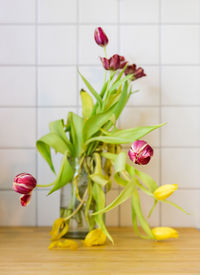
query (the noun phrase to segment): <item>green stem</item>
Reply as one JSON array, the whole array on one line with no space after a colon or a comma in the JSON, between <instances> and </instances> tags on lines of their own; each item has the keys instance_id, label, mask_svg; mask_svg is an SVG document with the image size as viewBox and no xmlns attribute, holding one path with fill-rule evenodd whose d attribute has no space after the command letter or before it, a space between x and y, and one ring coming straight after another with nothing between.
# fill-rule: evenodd
<instances>
[{"instance_id":1,"label":"green stem","mask_svg":"<svg viewBox=\"0 0 200 275\"><path fill-rule=\"evenodd\" d=\"M107 71L105 69L104 78L104 84L106 81ZM105 45L104 50L105 58L107 58L107 52L106 47Z\"/></svg>"},{"instance_id":2,"label":"green stem","mask_svg":"<svg viewBox=\"0 0 200 275\"><path fill-rule=\"evenodd\" d=\"M38 185L38 183L36 187L46 187L53 186L55 184L53 183L46 185Z\"/></svg>"}]
</instances>

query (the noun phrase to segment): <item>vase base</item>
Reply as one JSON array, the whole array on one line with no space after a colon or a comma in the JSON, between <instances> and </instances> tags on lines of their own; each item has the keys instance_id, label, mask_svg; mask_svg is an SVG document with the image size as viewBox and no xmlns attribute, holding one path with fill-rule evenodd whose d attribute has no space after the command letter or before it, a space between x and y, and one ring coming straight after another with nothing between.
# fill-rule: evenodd
<instances>
[{"instance_id":1,"label":"vase base","mask_svg":"<svg viewBox=\"0 0 200 275\"><path fill-rule=\"evenodd\" d=\"M88 233L89 232L69 232L63 236L64 238L77 239L85 239L85 238Z\"/></svg>"}]
</instances>

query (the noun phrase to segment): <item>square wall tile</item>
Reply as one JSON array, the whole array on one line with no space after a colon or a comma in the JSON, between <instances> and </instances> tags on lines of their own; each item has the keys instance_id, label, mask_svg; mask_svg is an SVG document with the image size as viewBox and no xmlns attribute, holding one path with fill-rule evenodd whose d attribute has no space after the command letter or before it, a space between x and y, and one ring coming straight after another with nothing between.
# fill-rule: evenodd
<instances>
[{"instance_id":1,"label":"square wall tile","mask_svg":"<svg viewBox=\"0 0 200 275\"><path fill-rule=\"evenodd\" d=\"M134 81L132 85L134 89L132 90L138 90L140 91L135 94L133 94L130 98L128 102L128 105L132 105L159 106L160 100L160 93L159 72L159 68L155 66L142 66L144 70L147 75L146 77L143 77Z\"/></svg>"},{"instance_id":2,"label":"square wall tile","mask_svg":"<svg viewBox=\"0 0 200 275\"><path fill-rule=\"evenodd\" d=\"M47 64L45 65L52 64L58 65L69 64L76 64L76 26L40 26L38 32L39 39L38 50L38 60L39 64Z\"/></svg>"},{"instance_id":3,"label":"square wall tile","mask_svg":"<svg viewBox=\"0 0 200 275\"><path fill-rule=\"evenodd\" d=\"M35 226L36 224L36 195L34 191L32 194L31 200L30 202L26 207L22 207L20 201L20 195L13 191L1 191L0 194L0 226Z\"/></svg>"},{"instance_id":4,"label":"square wall tile","mask_svg":"<svg viewBox=\"0 0 200 275\"><path fill-rule=\"evenodd\" d=\"M147 217L152 206L154 202L154 200L145 194L144 194L141 192L139 192L142 211L147 221L150 225L151 226L158 226L159 224L159 207L157 206L154 210L150 218L147 218ZM120 226L132 226L131 206L131 199L128 200L120 205Z\"/></svg>"},{"instance_id":5,"label":"square wall tile","mask_svg":"<svg viewBox=\"0 0 200 275\"><path fill-rule=\"evenodd\" d=\"M200 77L199 79L200 71L200 66L189 66L185 67L181 66L168 66L166 67L162 67L161 75L162 81L161 80L162 94L162 104L175 105L195 105L200 104L200 98L199 94L200 88Z\"/></svg>"},{"instance_id":6,"label":"square wall tile","mask_svg":"<svg viewBox=\"0 0 200 275\"><path fill-rule=\"evenodd\" d=\"M141 171L147 174L153 178L159 186L160 182L160 149L158 149L152 148L154 149L154 153L153 156L150 161L147 165L137 165L132 162L129 158L130 157L127 157L128 163L136 168L136 169ZM127 149L123 151L127 151L127 155L128 153L129 148L127 148Z\"/></svg>"},{"instance_id":7,"label":"square wall tile","mask_svg":"<svg viewBox=\"0 0 200 275\"><path fill-rule=\"evenodd\" d=\"M142 126L146 126L155 125L159 124L159 108L155 107L143 107L145 108L138 107L129 107L127 106L123 111L121 116L120 119L120 127L123 129L132 128ZM146 141L152 146L159 146L159 129L157 129L144 137L142 138Z\"/></svg>"},{"instance_id":8,"label":"square wall tile","mask_svg":"<svg viewBox=\"0 0 200 275\"><path fill-rule=\"evenodd\" d=\"M119 226L119 207L117 207L112 210L106 213L106 225L109 226ZM106 205L108 205L119 195L119 191L117 190L112 190L106 194Z\"/></svg>"},{"instance_id":9,"label":"square wall tile","mask_svg":"<svg viewBox=\"0 0 200 275\"><path fill-rule=\"evenodd\" d=\"M200 108L196 107L181 107L177 108L173 107L162 107L162 122L169 122L161 128L162 134L162 146L200 146Z\"/></svg>"},{"instance_id":10,"label":"square wall tile","mask_svg":"<svg viewBox=\"0 0 200 275\"><path fill-rule=\"evenodd\" d=\"M37 216L38 220L37 221L38 226L52 226L55 219L59 218L60 214L60 193L61 192L57 191L52 194L48 196L48 191L46 190L40 190L38 191L37 204L37 212L38 212Z\"/></svg>"},{"instance_id":11,"label":"square wall tile","mask_svg":"<svg viewBox=\"0 0 200 275\"><path fill-rule=\"evenodd\" d=\"M80 0L79 3L79 19L80 23L101 23L99 24L106 23L116 23L117 21L117 6L118 4L116 0L108 0L110 1L104 0L100 0L102 1L96 0L83 0L85 1Z\"/></svg>"},{"instance_id":12,"label":"square wall tile","mask_svg":"<svg viewBox=\"0 0 200 275\"><path fill-rule=\"evenodd\" d=\"M1 176L0 179L0 188L3 189L12 189L12 185L14 177L19 174L23 172L29 173L33 175L34 176L36 176L36 171L35 167L36 155L35 150L31 149L1 149L0 152L0 159L2 159L3 160L1 164L0 171Z\"/></svg>"},{"instance_id":13,"label":"square wall tile","mask_svg":"<svg viewBox=\"0 0 200 275\"><path fill-rule=\"evenodd\" d=\"M36 111L32 108L1 108L0 111L0 125L2 125L1 132L0 147L31 147L35 146L36 136L36 125L35 121L36 115Z\"/></svg>"},{"instance_id":14,"label":"square wall tile","mask_svg":"<svg viewBox=\"0 0 200 275\"><path fill-rule=\"evenodd\" d=\"M39 22L42 23L75 23L77 19L77 1L75 0L39 0L38 4Z\"/></svg>"},{"instance_id":15,"label":"square wall tile","mask_svg":"<svg viewBox=\"0 0 200 275\"><path fill-rule=\"evenodd\" d=\"M162 22L167 23L198 23L200 20L200 1L198 0L161 0L161 18Z\"/></svg>"},{"instance_id":16,"label":"square wall tile","mask_svg":"<svg viewBox=\"0 0 200 275\"><path fill-rule=\"evenodd\" d=\"M0 26L0 34L1 38L0 51L0 64L34 64L35 62L35 27L33 26L15 26L11 25L13 26Z\"/></svg>"},{"instance_id":17,"label":"square wall tile","mask_svg":"<svg viewBox=\"0 0 200 275\"><path fill-rule=\"evenodd\" d=\"M199 166L200 162L199 161L200 149L194 148L196 149L188 148L163 148L162 151L162 184L178 184L179 189L180 188L200 188L199 171Z\"/></svg>"},{"instance_id":18,"label":"square wall tile","mask_svg":"<svg viewBox=\"0 0 200 275\"><path fill-rule=\"evenodd\" d=\"M79 27L79 63L85 65L90 64L94 64L101 65L101 62L99 58L104 56L104 52L103 48L98 46L95 41L94 38L94 31L97 26L94 25L84 26L83 25ZM115 25L102 25L102 27L105 32L110 40L109 39L108 53L108 57L109 57L118 52L118 42L117 35L118 37L117 26Z\"/></svg>"},{"instance_id":19,"label":"square wall tile","mask_svg":"<svg viewBox=\"0 0 200 275\"><path fill-rule=\"evenodd\" d=\"M38 151L37 164L38 178L37 176L38 184L41 185L47 185L51 183L55 180L57 176L61 166L61 162L63 157L63 155L59 153L57 153L56 155L55 150L52 149L51 152L52 160L54 167L56 171L56 175L53 173L46 161L40 154ZM49 190L53 187L51 186L50 187L46 187L44 188Z\"/></svg>"},{"instance_id":20,"label":"square wall tile","mask_svg":"<svg viewBox=\"0 0 200 275\"><path fill-rule=\"evenodd\" d=\"M123 55L131 62L141 64L141 63L146 64L158 64L159 60L159 27L157 26L142 26L136 25L138 26L120 26L120 43L121 55Z\"/></svg>"},{"instance_id":21,"label":"square wall tile","mask_svg":"<svg viewBox=\"0 0 200 275\"><path fill-rule=\"evenodd\" d=\"M76 113L76 109L74 108L39 108L38 111L38 138L40 138L44 135L48 134L49 132L49 123L56 120L60 119L64 119L65 123L67 119L68 112L72 111Z\"/></svg>"},{"instance_id":22,"label":"square wall tile","mask_svg":"<svg viewBox=\"0 0 200 275\"><path fill-rule=\"evenodd\" d=\"M120 3L120 22L123 23L158 23L159 19L159 0L139 0L141 1L133 0L121 0Z\"/></svg>"},{"instance_id":23,"label":"square wall tile","mask_svg":"<svg viewBox=\"0 0 200 275\"><path fill-rule=\"evenodd\" d=\"M173 25L169 26L161 26L161 62L164 64L198 64L200 55L199 53L200 43L200 38L199 34L200 30L200 26L194 25L195 26L183 25Z\"/></svg>"},{"instance_id":24,"label":"square wall tile","mask_svg":"<svg viewBox=\"0 0 200 275\"><path fill-rule=\"evenodd\" d=\"M161 212L162 222L162 226L184 227L195 227L200 228L200 215L199 211L200 203L200 190L178 190L170 197L170 201L174 202L180 206L185 210L191 214L187 215L181 211L170 205L162 203Z\"/></svg>"},{"instance_id":25,"label":"square wall tile","mask_svg":"<svg viewBox=\"0 0 200 275\"><path fill-rule=\"evenodd\" d=\"M38 70L38 102L39 106L59 106L76 105L77 101L76 77L77 71L75 67L40 67Z\"/></svg>"},{"instance_id":26,"label":"square wall tile","mask_svg":"<svg viewBox=\"0 0 200 275\"><path fill-rule=\"evenodd\" d=\"M2 91L0 94L0 101L2 106L35 106L36 86L35 82L36 78L35 68L23 67L0 67L0 90Z\"/></svg>"},{"instance_id":27,"label":"square wall tile","mask_svg":"<svg viewBox=\"0 0 200 275\"><path fill-rule=\"evenodd\" d=\"M34 23L35 21L35 0L0 0L0 23Z\"/></svg>"}]
</instances>

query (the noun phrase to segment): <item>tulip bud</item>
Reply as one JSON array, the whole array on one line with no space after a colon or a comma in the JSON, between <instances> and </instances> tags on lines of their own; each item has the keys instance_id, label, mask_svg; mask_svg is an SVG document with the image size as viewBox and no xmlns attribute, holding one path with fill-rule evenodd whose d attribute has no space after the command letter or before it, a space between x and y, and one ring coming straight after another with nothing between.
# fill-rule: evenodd
<instances>
[{"instance_id":1,"label":"tulip bud","mask_svg":"<svg viewBox=\"0 0 200 275\"><path fill-rule=\"evenodd\" d=\"M161 186L157 188L154 192L154 197L158 200L164 200L170 196L176 189L177 191L178 185L176 184L168 184Z\"/></svg>"},{"instance_id":2,"label":"tulip bud","mask_svg":"<svg viewBox=\"0 0 200 275\"><path fill-rule=\"evenodd\" d=\"M14 191L16 191L18 193L25 194L29 194L36 186L36 179L30 174L26 173L22 173L18 175L14 178L13 187Z\"/></svg>"},{"instance_id":3,"label":"tulip bud","mask_svg":"<svg viewBox=\"0 0 200 275\"><path fill-rule=\"evenodd\" d=\"M109 40L108 39L106 35L101 27L97 27L99 28L96 28L94 34L94 38L96 42L99 46L104 47L107 45Z\"/></svg>"},{"instance_id":4,"label":"tulip bud","mask_svg":"<svg viewBox=\"0 0 200 275\"><path fill-rule=\"evenodd\" d=\"M116 54L114 55L109 59L100 57L100 59L105 70L114 70L123 69L127 63L127 62L123 56L120 56Z\"/></svg>"},{"instance_id":5,"label":"tulip bud","mask_svg":"<svg viewBox=\"0 0 200 275\"><path fill-rule=\"evenodd\" d=\"M154 236L156 240L164 240L170 238L178 238L179 234L178 233L175 229L168 227L157 227L152 229L152 233Z\"/></svg>"},{"instance_id":6,"label":"tulip bud","mask_svg":"<svg viewBox=\"0 0 200 275\"><path fill-rule=\"evenodd\" d=\"M124 73L125 73L125 75L131 74L133 75L133 79L131 80L134 80L140 78L144 76L146 76L146 74L144 72L143 68L139 67L138 69L136 65L137 64L133 64L128 66L127 67Z\"/></svg>"},{"instance_id":7,"label":"tulip bud","mask_svg":"<svg viewBox=\"0 0 200 275\"><path fill-rule=\"evenodd\" d=\"M132 161L136 164L140 165L144 165L148 164L148 163L153 155L153 148L146 142L142 140L138 140L134 142L128 152L129 157L131 161Z\"/></svg>"},{"instance_id":8,"label":"tulip bud","mask_svg":"<svg viewBox=\"0 0 200 275\"><path fill-rule=\"evenodd\" d=\"M99 228L97 229L95 229L89 232L86 236L84 242L85 245L90 246L95 246L102 245L104 244L106 240L106 236L104 232Z\"/></svg>"}]
</instances>

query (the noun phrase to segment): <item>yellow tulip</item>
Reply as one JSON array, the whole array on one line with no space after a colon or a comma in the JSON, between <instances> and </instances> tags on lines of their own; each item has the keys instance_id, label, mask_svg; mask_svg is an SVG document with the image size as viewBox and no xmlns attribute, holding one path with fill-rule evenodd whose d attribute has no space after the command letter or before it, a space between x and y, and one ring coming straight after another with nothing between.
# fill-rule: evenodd
<instances>
[{"instance_id":1,"label":"yellow tulip","mask_svg":"<svg viewBox=\"0 0 200 275\"><path fill-rule=\"evenodd\" d=\"M85 245L90 246L95 246L102 245L104 244L106 240L106 236L104 232L101 229L97 228L99 229L95 229L89 232L86 236L84 242Z\"/></svg>"},{"instance_id":2,"label":"yellow tulip","mask_svg":"<svg viewBox=\"0 0 200 275\"><path fill-rule=\"evenodd\" d=\"M74 241L69 239L61 239L63 240L59 240L51 242L48 248L50 249L57 248L65 249L67 248L75 250L78 248L78 244Z\"/></svg>"},{"instance_id":3,"label":"yellow tulip","mask_svg":"<svg viewBox=\"0 0 200 275\"><path fill-rule=\"evenodd\" d=\"M170 238L178 238L179 234L178 233L175 229L168 227L156 227L152 229L152 233L154 236L156 240L164 240Z\"/></svg>"},{"instance_id":4,"label":"yellow tulip","mask_svg":"<svg viewBox=\"0 0 200 275\"><path fill-rule=\"evenodd\" d=\"M178 185L176 184L168 184L161 186L157 188L154 192L154 197L158 200L164 200L170 196L176 189L177 191Z\"/></svg>"},{"instance_id":5,"label":"yellow tulip","mask_svg":"<svg viewBox=\"0 0 200 275\"><path fill-rule=\"evenodd\" d=\"M53 225L52 228L51 232L50 233L52 242L53 241L58 240L68 232L68 229L69 227L64 218L59 218L55 220Z\"/></svg>"}]
</instances>

